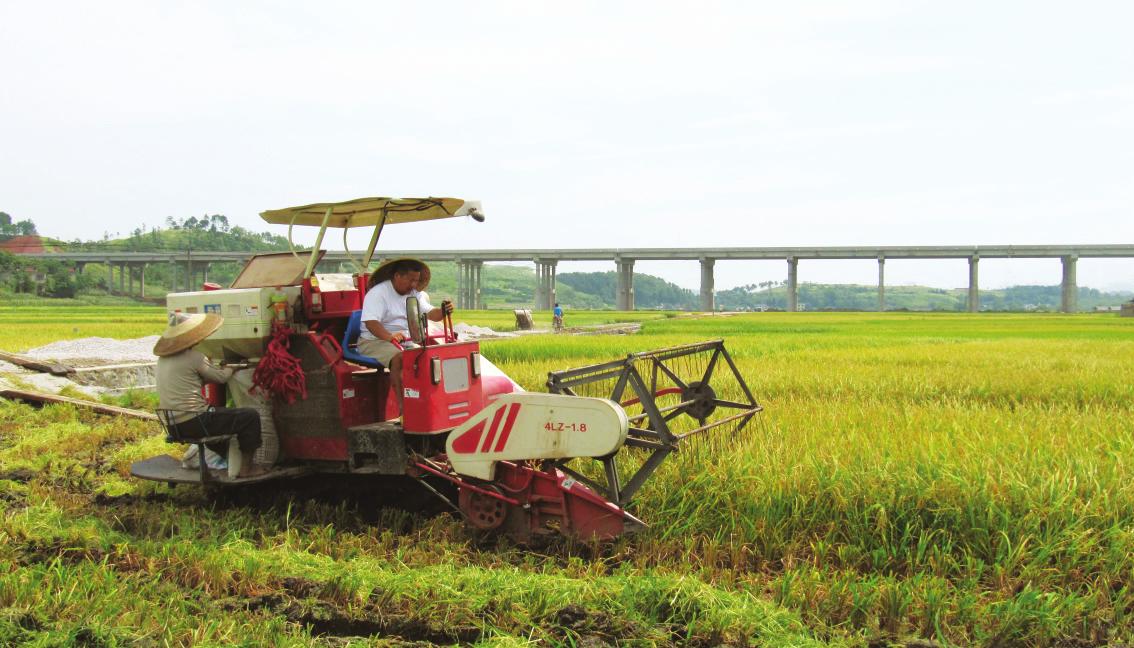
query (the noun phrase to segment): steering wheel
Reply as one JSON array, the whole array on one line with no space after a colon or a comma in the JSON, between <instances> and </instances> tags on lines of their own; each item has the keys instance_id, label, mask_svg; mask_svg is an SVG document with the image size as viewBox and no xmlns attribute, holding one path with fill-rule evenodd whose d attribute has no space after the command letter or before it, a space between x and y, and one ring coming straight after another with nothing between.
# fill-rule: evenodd
<instances>
[{"instance_id":1,"label":"steering wheel","mask_svg":"<svg viewBox=\"0 0 1134 648\"><path fill-rule=\"evenodd\" d=\"M409 296L406 300L406 305L407 323L410 336L414 343L420 346L425 345L428 328L428 321L425 314L421 312L420 304L418 300L415 296Z\"/></svg>"}]
</instances>

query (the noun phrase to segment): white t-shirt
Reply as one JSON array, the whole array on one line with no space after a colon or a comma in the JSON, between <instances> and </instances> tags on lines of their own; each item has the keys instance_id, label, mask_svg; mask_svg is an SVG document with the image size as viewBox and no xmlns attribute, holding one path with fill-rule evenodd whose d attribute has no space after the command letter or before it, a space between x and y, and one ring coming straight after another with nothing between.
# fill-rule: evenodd
<instances>
[{"instance_id":1,"label":"white t-shirt","mask_svg":"<svg viewBox=\"0 0 1134 648\"><path fill-rule=\"evenodd\" d=\"M399 332L408 334L408 323L406 309L406 298L412 296L419 298L420 311L425 314L431 312L434 308L420 292L412 289L407 295L399 295L394 289L390 280L386 280L371 288L366 294L363 301L361 317L362 324L360 338L365 339L377 339L364 324L368 321L376 321L380 324L391 334Z\"/></svg>"}]
</instances>

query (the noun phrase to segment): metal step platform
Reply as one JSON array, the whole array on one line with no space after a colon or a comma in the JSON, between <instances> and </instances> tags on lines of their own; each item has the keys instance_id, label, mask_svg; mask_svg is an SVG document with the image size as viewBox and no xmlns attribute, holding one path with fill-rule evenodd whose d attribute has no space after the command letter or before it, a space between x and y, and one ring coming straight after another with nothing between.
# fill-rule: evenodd
<instances>
[{"instance_id":1,"label":"metal step platform","mask_svg":"<svg viewBox=\"0 0 1134 648\"><path fill-rule=\"evenodd\" d=\"M136 462L131 465L130 474L137 478L174 484L202 484L199 468L184 468L180 460L168 455L160 455ZM251 477L241 478L228 478L227 468L219 470L213 469L209 470L210 478L207 484L222 486L236 486L270 481L283 478L292 478L315 473L314 466L294 466L274 467L265 473Z\"/></svg>"}]
</instances>

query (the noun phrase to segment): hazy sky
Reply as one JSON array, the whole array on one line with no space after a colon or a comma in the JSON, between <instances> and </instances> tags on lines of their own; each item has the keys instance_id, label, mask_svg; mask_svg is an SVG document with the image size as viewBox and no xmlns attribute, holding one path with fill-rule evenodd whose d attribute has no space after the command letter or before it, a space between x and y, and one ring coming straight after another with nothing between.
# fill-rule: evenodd
<instances>
[{"instance_id":1,"label":"hazy sky","mask_svg":"<svg viewBox=\"0 0 1134 648\"><path fill-rule=\"evenodd\" d=\"M453 196L483 201L488 222L450 221L389 229L382 248L426 248L1134 243L1134 2L696 2L682 3L74 2L0 0L0 211L36 221L41 233L66 239L95 239L174 218L219 213L247 229L276 231L257 217L265 209L367 196ZM982 286L1059 282L1059 261L983 261ZM887 283L966 284L966 262L888 262ZM800 281L874 282L875 262L800 262ZM784 262L721 262L717 269L717 288L786 277ZM1080 285L1134 289L1134 262L1082 260ZM695 288L699 277L696 262L640 263L638 268ZM613 269L605 264L563 264L559 271Z\"/></svg>"}]
</instances>

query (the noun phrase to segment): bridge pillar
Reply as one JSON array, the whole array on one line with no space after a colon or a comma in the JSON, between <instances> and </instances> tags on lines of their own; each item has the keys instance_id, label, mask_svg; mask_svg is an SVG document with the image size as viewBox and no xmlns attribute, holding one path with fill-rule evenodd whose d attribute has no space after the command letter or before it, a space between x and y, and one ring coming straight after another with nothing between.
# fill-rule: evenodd
<instances>
[{"instance_id":1,"label":"bridge pillar","mask_svg":"<svg viewBox=\"0 0 1134 648\"><path fill-rule=\"evenodd\" d=\"M476 261L473 267L473 284L471 304L474 309L481 310L485 309L482 293L482 277L483 261Z\"/></svg>"},{"instance_id":2,"label":"bridge pillar","mask_svg":"<svg viewBox=\"0 0 1134 648\"><path fill-rule=\"evenodd\" d=\"M456 263L457 279L457 285L455 299L455 306L460 309L469 309L468 295L469 291L468 287L471 280L469 266L465 260L458 259Z\"/></svg>"},{"instance_id":3,"label":"bridge pillar","mask_svg":"<svg viewBox=\"0 0 1134 648\"><path fill-rule=\"evenodd\" d=\"M459 263L463 270L464 279L463 286L463 294L460 299L464 302L464 308L471 309L483 309L481 278L481 270L484 262L477 260L465 260Z\"/></svg>"},{"instance_id":4,"label":"bridge pillar","mask_svg":"<svg viewBox=\"0 0 1134 648\"><path fill-rule=\"evenodd\" d=\"M550 310L556 301L556 288L557 260L535 259L537 280L535 308L538 310Z\"/></svg>"},{"instance_id":5,"label":"bridge pillar","mask_svg":"<svg viewBox=\"0 0 1134 648\"><path fill-rule=\"evenodd\" d=\"M128 294L132 296L134 292L134 277L133 268L132 264L125 264L124 267L126 271L128 276L128 280L129 288Z\"/></svg>"},{"instance_id":6,"label":"bridge pillar","mask_svg":"<svg viewBox=\"0 0 1134 648\"><path fill-rule=\"evenodd\" d=\"M552 309L557 300L556 279L557 281L557 260L545 262L546 268L545 275L546 285L545 294L547 299L546 308L548 310Z\"/></svg>"},{"instance_id":7,"label":"bridge pillar","mask_svg":"<svg viewBox=\"0 0 1134 648\"><path fill-rule=\"evenodd\" d=\"M465 273L466 275L464 300L466 309L476 309L476 295L479 291L479 287L477 284L477 276L476 272L477 266L476 262L467 260L465 262Z\"/></svg>"},{"instance_id":8,"label":"bridge pillar","mask_svg":"<svg viewBox=\"0 0 1134 648\"><path fill-rule=\"evenodd\" d=\"M458 259L455 264L456 270L456 283L455 306L460 309L466 308L465 299L465 286L467 279L465 276L465 266L463 261Z\"/></svg>"},{"instance_id":9,"label":"bridge pillar","mask_svg":"<svg viewBox=\"0 0 1134 648\"><path fill-rule=\"evenodd\" d=\"M885 258L879 255L878 262L878 311L883 313L886 309L885 300L885 289L884 276Z\"/></svg>"},{"instance_id":10,"label":"bridge pillar","mask_svg":"<svg viewBox=\"0 0 1134 648\"><path fill-rule=\"evenodd\" d=\"M140 297L144 299L146 295L145 292L145 277L147 264L142 262L140 269Z\"/></svg>"},{"instance_id":11,"label":"bridge pillar","mask_svg":"<svg viewBox=\"0 0 1134 648\"><path fill-rule=\"evenodd\" d=\"M979 263L979 256L974 255L969 258L969 276L968 299L968 312L979 312L980 308L979 285L978 277Z\"/></svg>"},{"instance_id":12,"label":"bridge pillar","mask_svg":"<svg viewBox=\"0 0 1134 648\"><path fill-rule=\"evenodd\" d=\"M634 259L628 259L616 258L617 278L616 306L617 310L626 311L634 310L635 305L634 300L633 277Z\"/></svg>"},{"instance_id":13,"label":"bridge pillar","mask_svg":"<svg viewBox=\"0 0 1134 648\"><path fill-rule=\"evenodd\" d=\"M545 269L542 263L541 264L538 259L534 261L535 267L536 283L534 293L534 300L533 309L538 310L543 309L545 301L544 292L545 284L543 276Z\"/></svg>"},{"instance_id":14,"label":"bridge pillar","mask_svg":"<svg viewBox=\"0 0 1134 648\"><path fill-rule=\"evenodd\" d=\"M1076 273L1077 255L1069 255L1061 257L1062 267L1062 291L1061 310L1065 313L1072 313L1077 311L1077 280Z\"/></svg>"},{"instance_id":15,"label":"bridge pillar","mask_svg":"<svg viewBox=\"0 0 1134 648\"><path fill-rule=\"evenodd\" d=\"M209 262L204 262L202 265L202 283L208 283L208 276Z\"/></svg>"},{"instance_id":16,"label":"bridge pillar","mask_svg":"<svg viewBox=\"0 0 1134 648\"><path fill-rule=\"evenodd\" d=\"M177 270L178 266L176 262L170 259L169 264L169 278L167 292L174 293L172 292L177 292Z\"/></svg>"},{"instance_id":17,"label":"bridge pillar","mask_svg":"<svg viewBox=\"0 0 1134 648\"><path fill-rule=\"evenodd\" d=\"M798 259L793 257L787 257L788 269L788 276L786 288L787 290L787 306L786 310L789 312L795 312L798 308Z\"/></svg>"},{"instance_id":18,"label":"bridge pillar","mask_svg":"<svg viewBox=\"0 0 1134 648\"><path fill-rule=\"evenodd\" d=\"M457 261L457 307L464 309L484 309L481 287L481 269L484 261L463 259Z\"/></svg>"},{"instance_id":19,"label":"bridge pillar","mask_svg":"<svg viewBox=\"0 0 1134 648\"><path fill-rule=\"evenodd\" d=\"M715 259L707 258L700 258L701 271L700 294L700 309L705 312L710 312L715 310L714 290L715 286L714 277L714 271Z\"/></svg>"}]
</instances>

